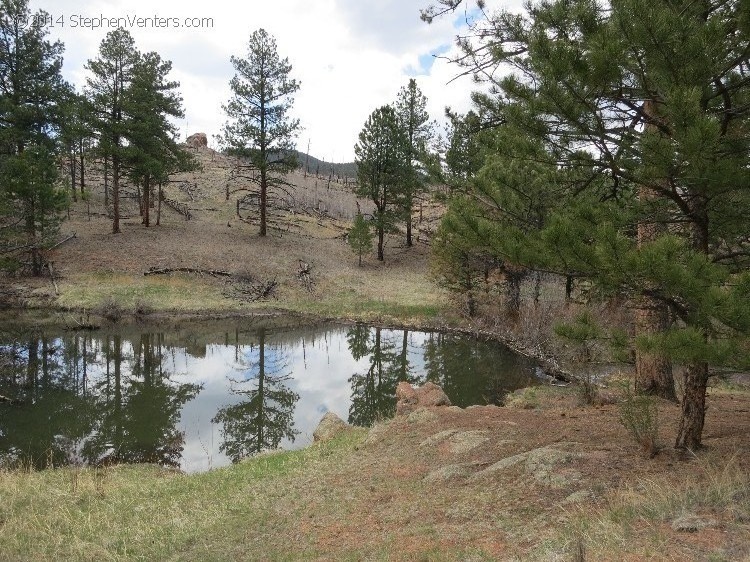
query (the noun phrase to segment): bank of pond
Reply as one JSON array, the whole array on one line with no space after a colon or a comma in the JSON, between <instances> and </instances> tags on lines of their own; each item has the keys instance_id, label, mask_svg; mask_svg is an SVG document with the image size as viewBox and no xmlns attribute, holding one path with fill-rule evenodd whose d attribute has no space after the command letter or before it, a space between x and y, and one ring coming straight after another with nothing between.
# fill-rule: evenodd
<instances>
[{"instance_id":1,"label":"bank of pond","mask_svg":"<svg viewBox=\"0 0 750 562\"><path fill-rule=\"evenodd\" d=\"M44 468L71 465L104 465L112 463L154 463L194 473L216 468L269 449L304 447L312 441L312 433L323 414L330 410L353 425L366 426L395 414L395 386L402 380L418 385L431 381L442 386L454 405L501 404L507 392L538 383L536 364L499 343L482 341L463 335L394 329L363 325L307 324L297 320L259 319L189 322L176 326L142 324L79 332L66 326L37 328L31 325L0 325L0 467Z\"/></svg>"}]
</instances>

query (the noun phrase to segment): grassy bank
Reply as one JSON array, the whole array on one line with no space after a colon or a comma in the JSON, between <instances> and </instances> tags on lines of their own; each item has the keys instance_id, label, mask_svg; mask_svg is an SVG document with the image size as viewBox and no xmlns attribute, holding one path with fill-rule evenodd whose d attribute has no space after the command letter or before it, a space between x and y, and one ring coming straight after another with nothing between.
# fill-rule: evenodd
<instances>
[{"instance_id":1,"label":"grassy bank","mask_svg":"<svg viewBox=\"0 0 750 562\"><path fill-rule=\"evenodd\" d=\"M185 475L149 466L0 472L0 550L3 560L611 560L743 560L750 554L750 473L747 436L726 436L743 423L729 417L711 420L719 435L707 438L711 452L690 458L665 450L653 460L641 458L617 422L617 407L570 409L567 390L549 394L535 410L487 407L462 410L445 408L415 419L396 418L371 430L352 429L332 441L296 451L271 454L203 474ZM748 394L718 394L710 398L715 415L731 406L742 409L750 405ZM694 533L677 529L676 522L689 515L700 521ZM520 454L527 462L513 462Z\"/></svg>"},{"instance_id":2,"label":"grassy bank","mask_svg":"<svg viewBox=\"0 0 750 562\"><path fill-rule=\"evenodd\" d=\"M67 313L76 318L89 314L104 317L140 317L191 314L207 317L225 315L242 315L266 312L284 312L353 321L376 322L427 327L441 325L453 316L446 295L426 279L386 279L379 275L370 280L340 278L335 280L325 280L325 287L315 287L311 293L291 281L280 284L275 297L250 302L237 298L233 281L179 274L164 276L148 276L117 273L79 274L60 283L61 294L53 299L48 295L46 300L40 298L29 303L50 312Z\"/></svg>"},{"instance_id":3,"label":"grassy bank","mask_svg":"<svg viewBox=\"0 0 750 562\"><path fill-rule=\"evenodd\" d=\"M283 559L291 552L287 537L282 535L279 527L287 515L276 511L275 500L303 473L310 477L322 469L332 455L347 455L362 435L355 432L331 443L304 450L264 456L242 464L204 474L189 476L151 466L125 466L97 469L66 469L27 473L23 471L0 473L0 519L2 526L0 549L4 560L164 560L174 556L189 560L233 560L239 553L246 559ZM261 544L248 543L248 533L264 539ZM301 545L298 557L312 551Z\"/></svg>"}]
</instances>

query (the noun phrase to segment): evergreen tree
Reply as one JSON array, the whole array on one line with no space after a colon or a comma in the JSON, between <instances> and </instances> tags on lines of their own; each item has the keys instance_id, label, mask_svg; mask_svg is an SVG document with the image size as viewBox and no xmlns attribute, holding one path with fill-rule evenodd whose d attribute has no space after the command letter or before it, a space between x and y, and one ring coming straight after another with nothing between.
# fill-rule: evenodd
<instances>
[{"instance_id":1,"label":"evergreen tree","mask_svg":"<svg viewBox=\"0 0 750 562\"><path fill-rule=\"evenodd\" d=\"M463 188L469 180L473 178L482 166L482 153L479 141L480 135L480 117L473 110L464 115L455 114L448 108L445 113L449 121L448 138L448 146L445 154L446 182L451 189Z\"/></svg>"},{"instance_id":2,"label":"evergreen tree","mask_svg":"<svg viewBox=\"0 0 750 562\"><path fill-rule=\"evenodd\" d=\"M134 67L132 79L123 101L123 109L130 122L126 136L128 143L125 153L125 158L131 179L142 187L142 200L141 211L144 226L150 226L150 210L154 185L166 181L169 174L179 168L186 169L193 157L176 142L177 132L176 126L168 118L183 118L182 100L177 91L179 83L167 80L167 76L171 70L171 62L162 60L156 52L149 52L140 57Z\"/></svg>"},{"instance_id":3,"label":"evergreen tree","mask_svg":"<svg viewBox=\"0 0 750 562\"><path fill-rule=\"evenodd\" d=\"M705 416L705 394L710 365L738 365L747 360L746 345L750 322L750 216L746 211L750 203L750 140L746 133L750 118L750 83L745 79L750 63L746 6L740 2L712 2L617 0L605 6L588 0L559 0L529 5L526 15L497 12L478 24L473 38L461 41L467 71L492 84L494 93L474 96L479 106L500 122L509 123L542 142L556 164L554 173L569 183L540 236L528 236L528 242L548 250L539 254L549 263L576 269L604 294L626 296L637 311L637 387L668 397L673 396L669 360L678 360L687 365L680 425L675 446L693 449L700 445ZM454 0L443 0L423 14L426 20L460 5ZM494 72L501 64L513 71L508 75Z\"/></svg>"},{"instance_id":4,"label":"evergreen tree","mask_svg":"<svg viewBox=\"0 0 750 562\"><path fill-rule=\"evenodd\" d=\"M40 11L33 18L26 0L1 0L0 5L0 176L2 183L0 190L0 234L2 238L3 253L12 257L14 249L21 248L31 254L31 270L36 275L40 275L44 264L42 250L57 231L58 218L65 201L56 184L55 140L60 128L62 101L68 89L61 76L63 45L59 42L50 43L46 38L47 31L43 24L47 15Z\"/></svg>"},{"instance_id":5,"label":"evergreen tree","mask_svg":"<svg viewBox=\"0 0 750 562\"><path fill-rule=\"evenodd\" d=\"M354 223L348 234L348 242L353 252L358 255L360 268L362 264L362 254L368 252L372 249L372 234L368 223L362 214L358 212L355 218Z\"/></svg>"},{"instance_id":6,"label":"evergreen tree","mask_svg":"<svg viewBox=\"0 0 750 562\"><path fill-rule=\"evenodd\" d=\"M126 141L132 123L125 110L127 92L130 88L140 55L136 49L134 40L127 30L119 28L108 33L101 44L98 57L88 61L87 66L90 75L87 79L87 96L91 102L92 116L92 126L98 137L100 154L111 163L112 183L113 222L112 233L120 233L119 221L120 181L127 152Z\"/></svg>"},{"instance_id":7,"label":"evergreen tree","mask_svg":"<svg viewBox=\"0 0 750 562\"><path fill-rule=\"evenodd\" d=\"M299 82L289 77L293 68L286 58L280 60L275 39L262 28L252 33L248 45L247 58L231 57L236 73L229 84L234 95L223 108L229 118L223 129L223 140L231 153L248 159L257 176L248 177L259 187L260 236L266 236L267 222L268 190L274 187L283 187L286 183L281 175L294 170L297 164L293 141L300 128L299 120L290 118L288 114L293 102L292 96L300 87Z\"/></svg>"},{"instance_id":8,"label":"evergreen tree","mask_svg":"<svg viewBox=\"0 0 750 562\"><path fill-rule=\"evenodd\" d=\"M407 165L409 149L408 138L400 124L392 106L384 106L372 112L359 135L359 140L355 147L355 159L358 169L358 181L354 189L357 196L369 198L375 205L374 220L378 236L378 260L383 261L384 236L386 231L393 229L404 206L404 193L412 169Z\"/></svg>"},{"instance_id":9,"label":"evergreen tree","mask_svg":"<svg viewBox=\"0 0 750 562\"><path fill-rule=\"evenodd\" d=\"M497 268L505 279L506 309L510 318L517 318L520 312L521 298L521 282L530 272L530 268L544 266L539 246L529 244L529 236L543 230L560 196L559 184L561 175L558 171L554 160L539 141L529 138L513 127L506 125L475 138L472 143L481 147L485 162L479 171L473 172L466 168L461 171L468 179L458 185L450 204L451 210L443 220L443 240L446 231L455 234L452 244L456 245L457 238L466 249L455 257L465 261L464 254L474 256L475 267L481 268L481 273Z\"/></svg>"},{"instance_id":10,"label":"evergreen tree","mask_svg":"<svg viewBox=\"0 0 750 562\"><path fill-rule=\"evenodd\" d=\"M406 176L403 188L403 202L406 227L406 240L407 246L412 246L412 217L415 200L424 189L425 176L422 172L423 164L427 159L427 145L433 135L433 131L426 108L427 99L418 87L413 77L407 85L400 89L394 108L408 139L407 151L405 164L412 172Z\"/></svg>"}]
</instances>

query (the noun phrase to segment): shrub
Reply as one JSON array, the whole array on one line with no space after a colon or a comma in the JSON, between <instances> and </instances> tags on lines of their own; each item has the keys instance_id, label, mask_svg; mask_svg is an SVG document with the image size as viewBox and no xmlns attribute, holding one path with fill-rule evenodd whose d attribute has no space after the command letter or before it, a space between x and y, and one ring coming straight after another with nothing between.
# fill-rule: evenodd
<instances>
[{"instance_id":1,"label":"shrub","mask_svg":"<svg viewBox=\"0 0 750 562\"><path fill-rule=\"evenodd\" d=\"M657 401L653 396L636 394L629 383L625 389L625 396L620 406L620 421L640 447L644 455L651 458L658 452L658 414Z\"/></svg>"}]
</instances>

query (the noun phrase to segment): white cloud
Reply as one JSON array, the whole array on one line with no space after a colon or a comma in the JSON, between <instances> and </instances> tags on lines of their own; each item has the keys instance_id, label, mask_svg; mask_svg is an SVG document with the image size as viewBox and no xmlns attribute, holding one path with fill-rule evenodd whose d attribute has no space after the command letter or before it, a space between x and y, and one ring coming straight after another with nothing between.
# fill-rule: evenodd
<instances>
[{"instance_id":1,"label":"white cloud","mask_svg":"<svg viewBox=\"0 0 750 562\"><path fill-rule=\"evenodd\" d=\"M173 78L180 81L186 116L179 129L184 135L203 130L210 137L219 133L225 120L221 107L230 97L228 83L233 74L229 56L245 56L247 41L253 30L263 27L276 38L280 56L289 58L295 78L301 81L301 89L295 97L294 114L301 119L304 130L298 137L298 146L305 150L309 138L312 153L321 158L345 161L353 159L353 148L360 130L369 113L381 105L392 102L401 86L414 75L429 101L429 110L433 118L441 119L446 104L462 111L468 109L472 85L469 79L447 84L459 69L441 60L425 65L425 57L452 44L456 31L453 17L443 18L428 26L419 19L419 9L427 6L430 0L280 0L273 3L254 0L240 4L223 0L197 5L178 0L163 0L157 4L143 0L87 1L77 0L31 0L32 10L45 9L51 17L50 35L61 39L66 45L64 72L66 78L80 88L85 80L84 62L96 55L107 28L92 29L92 23L100 18L127 18L136 25L128 27L141 51L155 50L173 63ZM212 18L213 26L202 29L140 28L133 18L153 18L157 16L183 22L187 18ZM92 20L87 27L82 27L83 17Z\"/></svg>"}]
</instances>

